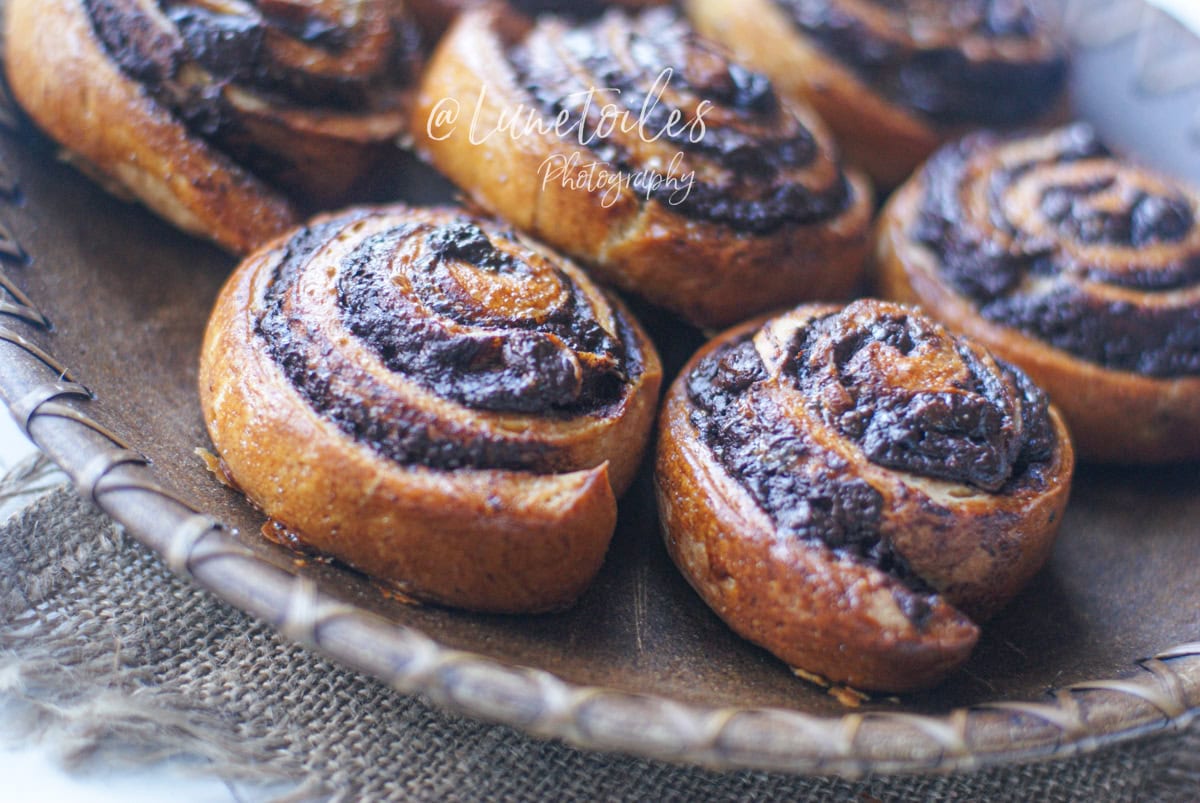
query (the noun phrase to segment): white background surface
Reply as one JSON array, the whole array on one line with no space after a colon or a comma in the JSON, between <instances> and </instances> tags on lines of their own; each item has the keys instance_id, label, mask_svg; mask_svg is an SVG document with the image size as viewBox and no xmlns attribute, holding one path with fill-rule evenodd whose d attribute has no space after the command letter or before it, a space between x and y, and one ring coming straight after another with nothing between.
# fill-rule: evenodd
<instances>
[{"instance_id":1,"label":"white background surface","mask_svg":"<svg viewBox=\"0 0 1200 803\"><path fill-rule=\"evenodd\" d=\"M35 448L24 436L5 408L4 414L0 416L0 468L5 472L22 459L34 452Z\"/></svg>"},{"instance_id":2,"label":"white background surface","mask_svg":"<svg viewBox=\"0 0 1200 803\"><path fill-rule=\"evenodd\" d=\"M1200 31L1200 0L1148 0L1152 3L1170 12L1179 19L1186 23L1196 31Z\"/></svg>"},{"instance_id":3,"label":"white background surface","mask_svg":"<svg viewBox=\"0 0 1200 803\"><path fill-rule=\"evenodd\" d=\"M89 803L160 803L166 800L222 803L262 797L251 790L239 789L217 780L198 778L170 765L153 771L99 770L81 775L69 775L58 767L50 750L31 735L29 741L15 745L0 743L0 801L81 801ZM7 470L33 452L35 448L24 437L10 415L0 412L0 469ZM1149 0L1172 13L1200 32L1200 0ZM0 707L0 719L5 715Z\"/></svg>"}]
</instances>

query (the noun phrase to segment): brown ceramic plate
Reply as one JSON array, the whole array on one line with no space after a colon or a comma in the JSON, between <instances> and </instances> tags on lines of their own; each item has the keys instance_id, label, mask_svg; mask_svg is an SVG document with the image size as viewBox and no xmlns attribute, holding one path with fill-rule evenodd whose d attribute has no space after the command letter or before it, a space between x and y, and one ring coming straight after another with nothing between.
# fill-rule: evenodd
<instances>
[{"instance_id":1,"label":"brown ceramic plate","mask_svg":"<svg viewBox=\"0 0 1200 803\"><path fill-rule=\"evenodd\" d=\"M1200 465L1158 470L1082 469L1053 563L988 629L969 664L933 693L876 701L850 709L729 632L674 571L661 544L648 476L643 475L623 503L619 528L601 577L575 609L542 617L489 617L401 604L352 571L298 558L259 537L262 517L214 480L194 451L208 446L195 391L197 354L208 309L234 260L167 227L139 208L116 201L55 157L54 147L11 114L0 134L0 260L7 288L0 296L0 393L39 445L67 470L80 488L177 570L235 604L350 665L461 711L581 745L713 766L839 773L948 770L1035 757L1058 756L1186 722L1200 706ZM420 202L450 198L449 187L420 166L404 161L372 191ZM677 367L700 341L694 330L647 315L670 367Z\"/></svg>"}]
</instances>

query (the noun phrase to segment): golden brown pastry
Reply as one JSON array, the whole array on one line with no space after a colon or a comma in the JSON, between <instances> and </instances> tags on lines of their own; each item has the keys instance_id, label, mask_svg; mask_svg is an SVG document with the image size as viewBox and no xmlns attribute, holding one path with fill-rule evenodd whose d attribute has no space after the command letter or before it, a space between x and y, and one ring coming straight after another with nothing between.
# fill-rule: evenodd
<instances>
[{"instance_id":1,"label":"golden brown pastry","mask_svg":"<svg viewBox=\"0 0 1200 803\"><path fill-rule=\"evenodd\" d=\"M631 484L651 428L661 379L658 356L638 324L619 303L603 295L578 268L495 223L452 209L418 209L394 206L323 216L252 254L233 275L217 301L203 346L199 386L206 425L232 479L248 498L305 545L390 582L416 598L479 611L532 612L562 608L576 599L598 571L616 523L616 498Z\"/></svg>"},{"instance_id":2,"label":"golden brown pastry","mask_svg":"<svg viewBox=\"0 0 1200 803\"><path fill-rule=\"evenodd\" d=\"M969 334L1026 371L1063 410L1081 457L1108 462L1150 463L1200 459L1200 193L1177 182L1111 156L1087 126L1077 125L1027 139L1003 140L991 135L976 135L944 148L894 197L880 223L877 256L880 291L891 298L918 303L953 329Z\"/></svg>"},{"instance_id":3,"label":"golden brown pastry","mask_svg":"<svg viewBox=\"0 0 1200 803\"><path fill-rule=\"evenodd\" d=\"M703 599L740 635L768 649L793 667L862 689L904 692L933 685L967 658L978 638L978 624L1007 602L1047 560L1068 496L1074 458L1067 431L1046 398L1024 375L907 306L865 299L845 307L814 305L733 329L708 344L693 358L669 392L661 418L656 473L658 499L669 553Z\"/></svg>"},{"instance_id":4,"label":"golden brown pastry","mask_svg":"<svg viewBox=\"0 0 1200 803\"><path fill-rule=\"evenodd\" d=\"M422 83L413 126L419 150L479 204L583 262L596 276L706 326L724 325L797 300L846 298L859 281L872 196L863 181L842 172L824 128L810 111L780 100L766 79L740 68L668 10L653 10L631 17L614 11L592 24L574 26L558 18L541 18L536 25L494 6L464 14L440 44Z\"/></svg>"},{"instance_id":5,"label":"golden brown pastry","mask_svg":"<svg viewBox=\"0 0 1200 803\"><path fill-rule=\"evenodd\" d=\"M417 51L416 34L400 0L257 0L10 0L6 4L6 70L15 97L39 126L60 143L82 168L122 194L130 194L185 231L209 238L233 252L245 253L300 222L298 209L339 199L378 154L405 129Z\"/></svg>"},{"instance_id":6,"label":"golden brown pastry","mask_svg":"<svg viewBox=\"0 0 1200 803\"><path fill-rule=\"evenodd\" d=\"M869 0L686 0L685 6L697 29L730 47L748 65L769 75L783 93L809 102L831 127L849 162L863 168L883 187L893 187L903 181L940 143L975 128L1017 128L1057 115L1066 78L1066 49L1051 36L1028 0Z\"/></svg>"}]
</instances>

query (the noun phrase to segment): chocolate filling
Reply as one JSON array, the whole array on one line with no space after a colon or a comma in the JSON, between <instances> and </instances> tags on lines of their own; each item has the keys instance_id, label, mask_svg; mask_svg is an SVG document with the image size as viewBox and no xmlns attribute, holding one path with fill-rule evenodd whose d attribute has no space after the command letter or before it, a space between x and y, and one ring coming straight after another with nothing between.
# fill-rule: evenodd
<instances>
[{"instance_id":1,"label":"chocolate filling","mask_svg":"<svg viewBox=\"0 0 1200 803\"><path fill-rule=\"evenodd\" d=\"M157 0L158 16L146 11L139 0L82 0L96 32L111 57L132 77L147 84L153 95L170 99L172 108L188 100L188 88L177 85L180 68L189 63L204 67L218 85L234 81L283 105L316 105L354 111L371 108L371 93L380 87L406 84L413 76L419 44L413 27L397 19L388 19L390 42L389 55L374 72L309 70L277 60L267 43L270 36L281 35L334 56L344 55L359 44L358 37L366 32L345 27L314 9L295 4L255 3L244 13L224 12L182 0ZM367 22L360 20L356 26L366 29ZM363 13L383 13L368 9Z\"/></svg>"},{"instance_id":2,"label":"chocolate filling","mask_svg":"<svg viewBox=\"0 0 1200 803\"><path fill-rule=\"evenodd\" d=\"M939 336L928 322L916 317L881 315L865 330L845 323L838 316L827 316L798 331L782 371L793 378L805 398L826 400L821 414L842 436L857 443L869 460L877 465L944 480L970 484L997 493L1028 464L1050 458L1055 442L1046 396L1022 373L997 361L998 374L975 350L960 341L954 344L955 355L967 375L949 386L915 390L891 388L877 370L870 346L880 344L908 359L919 343Z\"/></svg>"},{"instance_id":3,"label":"chocolate filling","mask_svg":"<svg viewBox=\"0 0 1200 803\"><path fill-rule=\"evenodd\" d=\"M336 287L342 322L390 369L434 392L476 409L537 413L564 418L597 413L622 400L627 377L639 377L643 366L635 333L618 312L619 339L600 329L583 293L572 285L568 309L552 311L543 321L511 321L480 315L443 315L401 293L388 270L398 243L406 238L423 238L421 255L409 274L438 274L446 260L478 257L483 270L527 270L493 247L487 234L470 222L458 221L445 225L415 224L392 229L368 238L344 259ZM480 434L438 418L434 413L396 402L385 383L354 363L306 321L295 286L316 250L365 213L358 213L301 230L288 243L265 295L256 331L274 362L311 407L356 440L397 463L447 470L466 468L556 472L569 468L550 446ZM581 362L583 374L559 369L564 348L586 349L585 342L601 350Z\"/></svg>"},{"instance_id":4,"label":"chocolate filling","mask_svg":"<svg viewBox=\"0 0 1200 803\"><path fill-rule=\"evenodd\" d=\"M1048 112L1063 91L1067 74L1067 62L1062 50L1044 59L1025 61L973 58L959 46L922 48L907 36L901 42L878 35L839 0L775 0L807 37L892 103L922 115L938 125L951 126L964 124L1008 127L1030 122ZM916 0L873 0L884 11L905 14L911 21L914 9L918 9L917 20L932 25L952 27L956 44L971 36L1028 42L1042 34L1037 18L1024 0L958 0L954 4L938 3L931 9L919 10L929 3Z\"/></svg>"},{"instance_id":5,"label":"chocolate filling","mask_svg":"<svg viewBox=\"0 0 1200 803\"><path fill-rule=\"evenodd\" d=\"M1045 396L1018 372L1000 364L999 376L959 341L955 346L971 377L958 388L930 388L931 392L891 389L863 356L870 344L883 344L907 356L927 333L915 319L882 316L866 330L847 325L835 312L798 331L776 382L794 383L793 393L819 409L825 421L859 446L871 463L930 477L971 483L1003 494L1025 483L1039 483L1056 444ZM779 536L822 543L836 554L882 571L898 580L912 595L896 597L918 628L928 615L932 589L911 567L882 532L884 497L834 452L820 445L772 397L770 380L749 333L726 343L700 361L687 379L687 391L694 408L691 419L700 439L721 465L740 482L776 525ZM828 400L842 398L842 406L828 404ZM831 355L835 364L822 364Z\"/></svg>"},{"instance_id":6,"label":"chocolate filling","mask_svg":"<svg viewBox=\"0 0 1200 803\"><path fill-rule=\"evenodd\" d=\"M1200 376L1200 305L1138 304L1090 293L1088 283L1116 286L1152 295L1195 286L1200 279L1200 251L1181 245L1196 225L1193 201L1180 189L1178 194L1162 197L1131 187L1123 208L1091 203L1098 194L1111 194L1114 182L1120 181L1120 168L1088 127L1076 126L1058 134L1058 151L1048 160L1001 164L987 177L991 218L983 222L968 219L962 197L972 159L1004 146L992 135L978 135L942 149L923 170L925 197L910 236L936 253L939 273L960 293L972 301L986 320L1016 328L1049 345L1106 368L1156 377ZM1082 160L1096 160L1096 180L1048 187L1041 194L1038 211L1055 230L1053 239L1024 232L1004 216L1001 198L1014 182L1033 171ZM1105 246L1126 250L1165 245L1179 247L1179 256L1166 265L1139 265L1136 250L1121 257L1131 263L1121 266L1087 264L1079 248ZM1048 287L1026 281L1030 277L1061 279Z\"/></svg>"},{"instance_id":7,"label":"chocolate filling","mask_svg":"<svg viewBox=\"0 0 1200 803\"><path fill-rule=\"evenodd\" d=\"M611 10L617 4L610 0L511 0L509 4L526 14L532 16L548 13L582 19L595 18Z\"/></svg>"},{"instance_id":8,"label":"chocolate filling","mask_svg":"<svg viewBox=\"0 0 1200 803\"><path fill-rule=\"evenodd\" d=\"M813 136L783 106L768 79L732 63L669 11L650 11L632 19L612 15L595 24L573 28L560 38L541 25L507 53L517 78L549 121L565 115L572 140L586 142L598 158L630 177L633 192L668 205L680 214L755 234L767 234L783 226L815 224L841 214L853 201L850 187L841 171L827 187L809 187L790 176L823 156ZM641 136L671 143L681 153L721 170L725 176L704 182L698 174L685 194L658 165L638 164L629 139ZM601 105L617 103L631 120L640 121L640 129L628 133L603 131ZM707 116L701 137L696 127L668 126L671 118L686 121L703 100L721 110L722 125L714 123L715 114ZM665 69L670 69L668 89L661 98L652 94ZM620 49L634 62L632 67L613 49L612 30L621 32ZM601 92L585 103L589 91Z\"/></svg>"},{"instance_id":9,"label":"chocolate filling","mask_svg":"<svg viewBox=\"0 0 1200 803\"><path fill-rule=\"evenodd\" d=\"M687 390L695 409L690 418L701 439L730 474L748 490L785 536L820 542L850 554L904 580L912 576L906 564L879 535L883 497L865 481L847 475L847 466L821 449L756 387L767 377L749 334L720 348L701 361L687 379Z\"/></svg>"},{"instance_id":10,"label":"chocolate filling","mask_svg":"<svg viewBox=\"0 0 1200 803\"><path fill-rule=\"evenodd\" d=\"M452 281L445 273L446 260L465 260L481 269L527 275L531 266L498 249L477 225L465 220L433 230L398 229L369 237L346 259L338 280L339 301L347 328L369 345L391 371L406 375L442 396L476 409L530 413L589 413L620 400L627 378L620 367L627 364L625 345L602 328L586 298L565 273L552 269L568 295L566 303L538 317L512 318L470 306L453 297ZM409 272L412 288L419 302L400 288L380 266L389 264L399 242L411 236L424 237L425 246ZM596 357L584 364L573 355L584 351ZM466 333L443 323L448 321L473 330ZM428 309L439 317L431 321Z\"/></svg>"},{"instance_id":11,"label":"chocolate filling","mask_svg":"<svg viewBox=\"0 0 1200 803\"><path fill-rule=\"evenodd\" d=\"M193 132L212 141L235 160L266 174L287 170L270 151L256 147L237 110L225 96L226 87L235 84L278 107L311 106L350 112L370 112L388 89L407 84L415 74L418 45L414 26L390 19L390 55L375 72L364 74L308 70L276 60L269 45L270 37L283 35L332 55L344 54L357 45L356 32L298 4L258 3L245 13L223 12L184 0L157 0L157 14L147 11L139 0L82 0L100 43L122 71L141 84L150 97L177 116Z\"/></svg>"}]
</instances>

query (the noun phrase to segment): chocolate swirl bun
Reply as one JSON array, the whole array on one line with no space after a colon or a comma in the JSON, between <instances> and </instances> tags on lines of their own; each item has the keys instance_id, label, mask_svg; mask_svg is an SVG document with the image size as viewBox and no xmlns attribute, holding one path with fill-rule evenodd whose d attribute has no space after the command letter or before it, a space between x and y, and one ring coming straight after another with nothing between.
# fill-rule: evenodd
<instances>
[{"instance_id":1,"label":"chocolate swirl bun","mask_svg":"<svg viewBox=\"0 0 1200 803\"><path fill-rule=\"evenodd\" d=\"M1050 34L1028 0L958 0L953 3L930 0L687 0L685 6L699 31L727 44L748 64L772 77L783 92L811 103L832 128L849 161L864 168L878 183L889 188L900 183L942 142L975 127L1016 128L1055 115L1068 73L1065 50Z\"/></svg>"},{"instance_id":2,"label":"chocolate swirl bun","mask_svg":"<svg viewBox=\"0 0 1200 803\"><path fill-rule=\"evenodd\" d=\"M463 15L434 54L420 92L413 126L420 147L434 163L480 204L584 262L600 278L705 325L723 325L799 299L845 297L859 281L872 198L867 186L842 172L823 128L811 113L780 100L766 79L740 68L668 10L654 10L632 17L614 12L593 23L576 27L558 18L544 18L534 25L490 7Z\"/></svg>"},{"instance_id":3,"label":"chocolate swirl bun","mask_svg":"<svg viewBox=\"0 0 1200 803\"><path fill-rule=\"evenodd\" d=\"M75 156L81 167L121 194L134 196L180 228L209 238L237 254L246 252L299 222L297 210L336 201L406 127L419 42L401 0L25 0L7 2L7 73L16 98L41 127Z\"/></svg>"},{"instance_id":4,"label":"chocolate swirl bun","mask_svg":"<svg viewBox=\"0 0 1200 803\"><path fill-rule=\"evenodd\" d=\"M740 635L770 650L792 666L867 690L906 691L933 685L967 658L979 635L977 624L1007 602L1047 560L1069 492L1074 456L1066 430L1044 395L1023 374L906 306L866 299L843 307L812 305L728 331L700 350L670 389L660 423L656 483L669 554L705 601Z\"/></svg>"},{"instance_id":5,"label":"chocolate swirl bun","mask_svg":"<svg viewBox=\"0 0 1200 803\"><path fill-rule=\"evenodd\" d=\"M395 206L323 216L252 254L231 277L213 312L202 352L200 387L206 425L233 481L250 500L309 547L397 585L417 598L480 611L541 611L569 606L597 573L616 523L616 499L632 482L651 427L662 375L657 354L634 318L595 287L579 269L494 223L451 209L417 209Z\"/></svg>"},{"instance_id":6,"label":"chocolate swirl bun","mask_svg":"<svg viewBox=\"0 0 1200 803\"><path fill-rule=\"evenodd\" d=\"M880 227L877 258L882 292L889 297L920 304L952 328L970 334L1029 373L1063 410L1081 456L1103 461L1164 462L1200 458L1200 193L1110 155L1087 126L1073 126L1033 138L1006 141L983 133L945 147L891 201Z\"/></svg>"}]
</instances>

